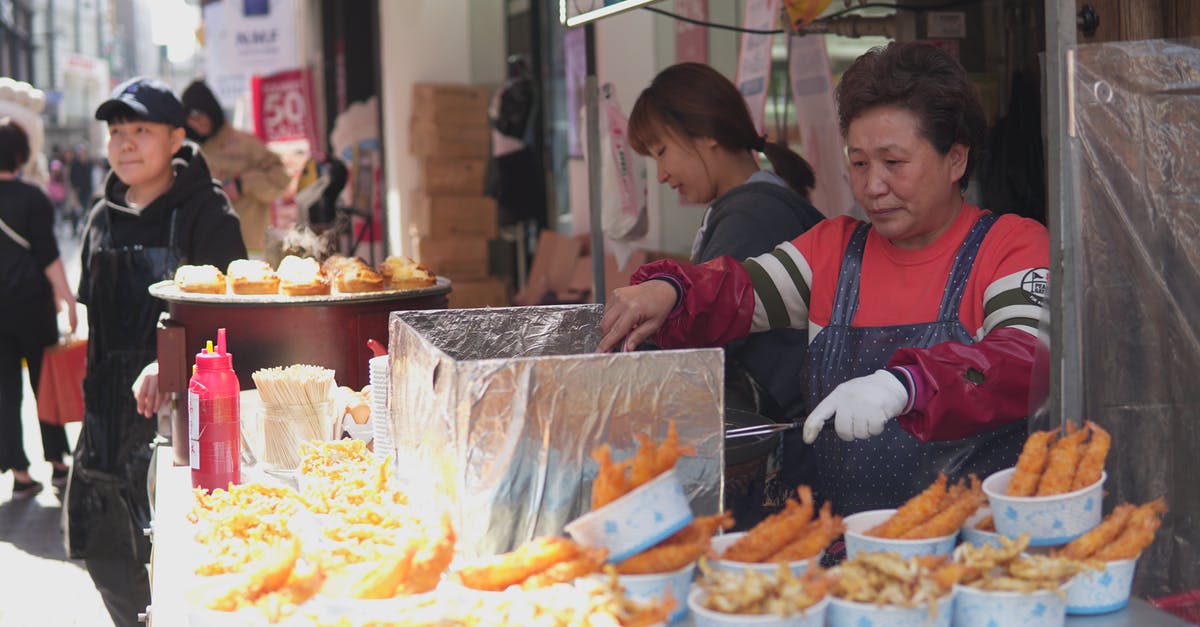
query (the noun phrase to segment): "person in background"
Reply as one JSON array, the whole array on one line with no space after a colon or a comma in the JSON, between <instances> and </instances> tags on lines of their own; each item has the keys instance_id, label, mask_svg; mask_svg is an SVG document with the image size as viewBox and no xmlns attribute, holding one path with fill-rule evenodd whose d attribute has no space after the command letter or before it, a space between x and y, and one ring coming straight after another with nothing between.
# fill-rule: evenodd
<instances>
[{"instance_id":1,"label":"person in background","mask_svg":"<svg viewBox=\"0 0 1200 627\"><path fill-rule=\"evenodd\" d=\"M197 80L190 84L182 94L182 101L187 113L187 136L200 145L214 177L222 182L224 190L240 218L243 238L248 249L257 256L261 256L265 247L266 232L270 225L270 204L288 188L290 179L279 156L270 150L254 135L235 129L226 122L224 111L215 95L203 81Z\"/></svg>"},{"instance_id":2,"label":"person in background","mask_svg":"<svg viewBox=\"0 0 1200 627\"><path fill-rule=\"evenodd\" d=\"M69 288L53 231L54 209L48 197L37 187L18 180L18 173L30 157L30 146L25 132L8 118L0 118L0 471L13 470L13 498L29 498L40 492L43 486L29 475L29 459L24 452L21 412L23 390L21 359L26 360L32 390L38 389L43 351L58 340L56 306L67 309L71 333L76 327L75 298ZM52 464L52 484L61 487L66 483L69 470L62 460L70 452L65 427L39 422L44 459Z\"/></svg>"},{"instance_id":3,"label":"person in background","mask_svg":"<svg viewBox=\"0 0 1200 627\"><path fill-rule=\"evenodd\" d=\"M819 496L842 514L895 507L933 482L940 471L957 480L973 473L981 478L1015 463L1025 435L1039 324L1047 318L1049 238L1044 225L1013 215L999 216L966 203L963 196L983 138L985 121L977 90L953 56L922 43L894 43L865 52L843 75L837 93L840 127L846 141L853 193L871 222L841 216L824 222L771 252L740 262L725 256L698 266L662 261L645 265L633 275L634 286L615 290L602 320L600 350L629 349L650 336L665 347L720 345L754 332L780 328L808 329L808 399L813 408L804 423L803 436L817 451Z\"/></svg>"},{"instance_id":4,"label":"person in background","mask_svg":"<svg viewBox=\"0 0 1200 627\"><path fill-rule=\"evenodd\" d=\"M84 211L91 206L94 187L93 182L95 163L91 157L88 145L84 142L76 145L73 153L74 159L68 172L70 184L77 202L79 209L74 215L72 222L72 234L78 234L80 225L80 219Z\"/></svg>"},{"instance_id":5,"label":"person in background","mask_svg":"<svg viewBox=\"0 0 1200 627\"><path fill-rule=\"evenodd\" d=\"M658 181L678 191L683 202L708 205L691 250L691 263L701 263L727 255L740 259L770 252L781 239L793 239L816 225L824 217L806 198L816 182L810 164L785 145L767 141L757 131L744 100L733 83L715 69L700 63L683 63L666 68L641 92L631 112L628 127L630 145L639 153L655 159ZM805 415L804 395L795 381L803 379L808 334L801 330L781 329L726 345L726 406L760 413L778 421ZM765 154L775 171L760 169L758 154Z\"/></svg>"},{"instance_id":6,"label":"person in background","mask_svg":"<svg viewBox=\"0 0 1200 627\"><path fill-rule=\"evenodd\" d=\"M158 389L155 328L166 304L147 293L150 284L173 277L177 266L211 264L221 268L246 255L237 218L194 143L185 141L186 110L162 81L138 77L117 85L110 98L97 108L94 118L108 123L108 156L112 169L105 182L103 196L90 210L81 245L80 302L86 305L90 333L84 389L85 412L67 494L65 519L69 557L83 560L115 624L134 626L151 599L145 565L149 557L149 542L142 532L151 522L147 478L157 424L151 418L165 401Z\"/></svg>"}]
</instances>

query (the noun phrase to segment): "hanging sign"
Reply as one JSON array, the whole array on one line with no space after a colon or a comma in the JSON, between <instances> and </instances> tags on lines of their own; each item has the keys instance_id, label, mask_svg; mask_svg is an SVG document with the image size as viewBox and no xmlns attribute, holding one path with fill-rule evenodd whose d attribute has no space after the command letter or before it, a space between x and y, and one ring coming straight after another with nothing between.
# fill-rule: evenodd
<instances>
[{"instance_id":1,"label":"hanging sign","mask_svg":"<svg viewBox=\"0 0 1200 627\"><path fill-rule=\"evenodd\" d=\"M708 64L708 33L706 27L680 20L675 20L675 63L691 62ZM677 15L699 21L708 21L708 7L707 0L676 0L673 9Z\"/></svg>"},{"instance_id":2,"label":"hanging sign","mask_svg":"<svg viewBox=\"0 0 1200 627\"><path fill-rule=\"evenodd\" d=\"M773 35L742 33L738 69L735 83L745 99L756 128L761 134L764 129L765 106L769 87ZM779 19L780 0L747 0L745 4L742 26L747 29L760 30L776 30Z\"/></svg>"},{"instance_id":3,"label":"hanging sign","mask_svg":"<svg viewBox=\"0 0 1200 627\"><path fill-rule=\"evenodd\" d=\"M811 203L829 217L848 213L854 204L836 110L829 58L824 36L794 36L790 43L789 78L805 158L814 170L816 185L810 195Z\"/></svg>"}]
</instances>

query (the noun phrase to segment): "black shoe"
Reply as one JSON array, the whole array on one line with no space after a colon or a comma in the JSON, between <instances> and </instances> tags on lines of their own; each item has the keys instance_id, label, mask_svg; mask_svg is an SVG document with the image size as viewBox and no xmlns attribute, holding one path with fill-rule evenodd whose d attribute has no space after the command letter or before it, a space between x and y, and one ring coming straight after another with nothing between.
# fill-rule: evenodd
<instances>
[{"instance_id":1,"label":"black shoe","mask_svg":"<svg viewBox=\"0 0 1200 627\"><path fill-rule=\"evenodd\" d=\"M24 482L19 480L14 477L12 495L14 499L27 499L35 496L42 491L43 487L41 483L34 481Z\"/></svg>"},{"instance_id":2,"label":"black shoe","mask_svg":"<svg viewBox=\"0 0 1200 627\"><path fill-rule=\"evenodd\" d=\"M51 483L54 487L63 488L67 485L69 474L69 467L63 466L61 469L53 467Z\"/></svg>"}]
</instances>

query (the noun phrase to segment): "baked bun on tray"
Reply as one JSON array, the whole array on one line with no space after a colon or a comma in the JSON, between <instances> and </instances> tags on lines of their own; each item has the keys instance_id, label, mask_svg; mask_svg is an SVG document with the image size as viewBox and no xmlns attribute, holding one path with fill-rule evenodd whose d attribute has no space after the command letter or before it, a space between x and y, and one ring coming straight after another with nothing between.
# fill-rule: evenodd
<instances>
[{"instance_id":1,"label":"baked bun on tray","mask_svg":"<svg viewBox=\"0 0 1200 627\"><path fill-rule=\"evenodd\" d=\"M426 266L407 257L397 256L390 256L380 264L380 272L389 289L414 289L432 286L436 284L436 277Z\"/></svg>"},{"instance_id":2,"label":"baked bun on tray","mask_svg":"<svg viewBox=\"0 0 1200 627\"><path fill-rule=\"evenodd\" d=\"M385 289L385 283L383 277L360 259L354 258L341 265L334 280L335 289L342 293L358 293L379 291Z\"/></svg>"},{"instance_id":3,"label":"baked bun on tray","mask_svg":"<svg viewBox=\"0 0 1200 627\"><path fill-rule=\"evenodd\" d=\"M195 293L226 294L226 277L219 269L211 265L182 265L177 268L174 278L174 283L181 291Z\"/></svg>"},{"instance_id":4,"label":"baked bun on tray","mask_svg":"<svg viewBox=\"0 0 1200 627\"><path fill-rule=\"evenodd\" d=\"M330 294L330 282L318 263L313 258L302 258L289 255L280 262L277 273L280 280L280 290L284 295L293 296L324 295Z\"/></svg>"},{"instance_id":5,"label":"baked bun on tray","mask_svg":"<svg viewBox=\"0 0 1200 627\"><path fill-rule=\"evenodd\" d=\"M271 294L279 294L280 278L266 261L258 260L238 259L231 262L227 270L228 280L231 289L234 294L250 294L254 295Z\"/></svg>"}]
</instances>

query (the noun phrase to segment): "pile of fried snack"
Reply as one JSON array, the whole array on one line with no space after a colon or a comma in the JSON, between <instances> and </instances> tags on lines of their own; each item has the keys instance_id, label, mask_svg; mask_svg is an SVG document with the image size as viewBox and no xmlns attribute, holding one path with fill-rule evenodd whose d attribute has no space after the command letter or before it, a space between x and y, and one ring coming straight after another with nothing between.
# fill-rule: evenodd
<instances>
[{"instance_id":1,"label":"pile of fried snack","mask_svg":"<svg viewBox=\"0 0 1200 627\"><path fill-rule=\"evenodd\" d=\"M940 472L938 479L926 489L903 504L891 517L864 533L870 536L894 539L924 539L941 537L955 533L972 514L987 501L978 478L971 474L969 487L961 481L947 489L947 477Z\"/></svg>"},{"instance_id":2,"label":"pile of fried snack","mask_svg":"<svg viewBox=\"0 0 1200 627\"><path fill-rule=\"evenodd\" d=\"M328 258L322 263L312 258L288 255L281 260L277 270L265 261L244 259L232 261L224 273L213 265L183 265L176 270L174 282L180 291L191 293L259 295L310 296L343 293L361 293L429 287L436 283L436 277L427 267L407 257L389 256L375 269L360 258L335 255Z\"/></svg>"},{"instance_id":3,"label":"pile of fried snack","mask_svg":"<svg viewBox=\"0 0 1200 627\"><path fill-rule=\"evenodd\" d=\"M1108 432L1089 420L1083 428L1075 428L1074 423L1067 422L1066 434L1057 438L1059 430L1036 431L1028 437L1006 490L1006 495L1024 497L1058 495L1091 486L1101 479L1111 439Z\"/></svg>"}]
</instances>

